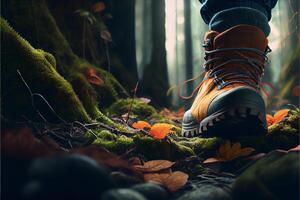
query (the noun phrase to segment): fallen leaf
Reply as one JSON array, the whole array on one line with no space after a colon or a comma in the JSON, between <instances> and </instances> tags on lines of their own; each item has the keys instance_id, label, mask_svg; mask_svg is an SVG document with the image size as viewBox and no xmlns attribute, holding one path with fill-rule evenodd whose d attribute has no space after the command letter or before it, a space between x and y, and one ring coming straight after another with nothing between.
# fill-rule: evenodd
<instances>
[{"instance_id":1,"label":"fallen leaf","mask_svg":"<svg viewBox=\"0 0 300 200\"><path fill-rule=\"evenodd\" d=\"M102 30L100 34L100 37L104 40L110 42L112 42L112 38L111 33L107 30Z\"/></svg>"},{"instance_id":2,"label":"fallen leaf","mask_svg":"<svg viewBox=\"0 0 300 200\"><path fill-rule=\"evenodd\" d=\"M189 176L183 172L177 171L175 172L174 172L169 176L165 179L164 184L169 191L174 192L178 191L181 188L187 183L188 179Z\"/></svg>"},{"instance_id":3,"label":"fallen leaf","mask_svg":"<svg viewBox=\"0 0 300 200\"><path fill-rule=\"evenodd\" d=\"M237 158L246 156L250 155L253 151L256 151L252 148L241 148L241 144L240 143L236 143L232 144L231 143L230 141L226 141L225 143L220 146L217 153L217 157L215 157L209 158L202 162L205 164L217 163L222 162L231 161Z\"/></svg>"},{"instance_id":4,"label":"fallen leaf","mask_svg":"<svg viewBox=\"0 0 300 200\"><path fill-rule=\"evenodd\" d=\"M100 86L104 84L104 82L97 74L96 70L92 68L88 68L86 71L86 75L88 82L94 85Z\"/></svg>"},{"instance_id":5,"label":"fallen leaf","mask_svg":"<svg viewBox=\"0 0 300 200\"><path fill-rule=\"evenodd\" d=\"M133 128L137 129L142 130L146 128L149 128L150 130L151 126L148 122L144 121L136 121L138 122L134 122L132 125Z\"/></svg>"},{"instance_id":6,"label":"fallen leaf","mask_svg":"<svg viewBox=\"0 0 300 200\"><path fill-rule=\"evenodd\" d=\"M267 114L266 117L267 122L268 126L270 126L274 124L276 124L284 120L284 119L289 113L289 109L284 109L277 111L274 116Z\"/></svg>"},{"instance_id":7,"label":"fallen leaf","mask_svg":"<svg viewBox=\"0 0 300 200\"><path fill-rule=\"evenodd\" d=\"M270 126L274 124L274 117L272 115L268 114L266 116L267 125Z\"/></svg>"},{"instance_id":8,"label":"fallen leaf","mask_svg":"<svg viewBox=\"0 0 300 200\"><path fill-rule=\"evenodd\" d=\"M129 163L133 166L136 165L142 165L143 164L141 159L138 157L133 157L129 159Z\"/></svg>"},{"instance_id":9,"label":"fallen leaf","mask_svg":"<svg viewBox=\"0 0 300 200\"><path fill-rule=\"evenodd\" d=\"M179 190L181 188L187 183L188 179L189 176L186 174L180 171L175 171L177 172L167 173L155 173L145 174L144 177L145 182L155 182L161 184L167 188L170 192L175 192Z\"/></svg>"},{"instance_id":10,"label":"fallen leaf","mask_svg":"<svg viewBox=\"0 0 300 200\"><path fill-rule=\"evenodd\" d=\"M151 99L143 97L138 98L146 104L149 104L151 101Z\"/></svg>"},{"instance_id":11,"label":"fallen leaf","mask_svg":"<svg viewBox=\"0 0 300 200\"><path fill-rule=\"evenodd\" d=\"M162 116L171 120L181 120L183 118L185 111L183 107L181 108L176 112L173 112L166 108L164 108L164 109L160 111L160 113Z\"/></svg>"},{"instance_id":12,"label":"fallen leaf","mask_svg":"<svg viewBox=\"0 0 300 200\"><path fill-rule=\"evenodd\" d=\"M174 126L170 124L162 123L158 123L154 124L151 128L149 133L154 139L158 139L159 140L163 139L169 134L173 133L175 132L171 130Z\"/></svg>"},{"instance_id":13,"label":"fallen leaf","mask_svg":"<svg viewBox=\"0 0 300 200\"><path fill-rule=\"evenodd\" d=\"M211 157L212 158L209 158L203 161L204 164L217 163L221 162L225 162L225 160L224 159Z\"/></svg>"},{"instance_id":14,"label":"fallen leaf","mask_svg":"<svg viewBox=\"0 0 300 200\"><path fill-rule=\"evenodd\" d=\"M136 169L142 172L157 172L171 168L175 163L167 160L152 160L154 161L149 161L144 163L144 165L138 165L134 166Z\"/></svg>"},{"instance_id":15,"label":"fallen leaf","mask_svg":"<svg viewBox=\"0 0 300 200\"><path fill-rule=\"evenodd\" d=\"M164 180L168 178L169 177L171 173L146 173L148 174L144 174L144 181L147 182L154 182L164 185Z\"/></svg>"},{"instance_id":16,"label":"fallen leaf","mask_svg":"<svg viewBox=\"0 0 300 200\"><path fill-rule=\"evenodd\" d=\"M298 145L298 146L287 151L290 152L300 151L300 145Z\"/></svg>"},{"instance_id":17,"label":"fallen leaf","mask_svg":"<svg viewBox=\"0 0 300 200\"><path fill-rule=\"evenodd\" d=\"M105 4L102 2L97 2L99 3L95 3L92 7L92 10L95 12L101 12L105 10L106 8Z\"/></svg>"}]
</instances>

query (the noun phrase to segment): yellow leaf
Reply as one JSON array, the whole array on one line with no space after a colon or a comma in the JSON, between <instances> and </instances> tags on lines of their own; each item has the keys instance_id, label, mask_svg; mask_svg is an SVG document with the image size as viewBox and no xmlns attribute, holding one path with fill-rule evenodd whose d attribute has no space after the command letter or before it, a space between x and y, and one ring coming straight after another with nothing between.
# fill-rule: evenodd
<instances>
[{"instance_id":1,"label":"yellow leaf","mask_svg":"<svg viewBox=\"0 0 300 200\"><path fill-rule=\"evenodd\" d=\"M137 129L142 130L146 128L151 128L151 126L148 122L142 121L137 121L139 122L134 122L132 125L133 128Z\"/></svg>"},{"instance_id":2,"label":"yellow leaf","mask_svg":"<svg viewBox=\"0 0 300 200\"><path fill-rule=\"evenodd\" d=\"M241 148L241 144L240 143L236 143L232 144L231 143L230 141L226 141L225 143L220 146L217 153L217 157L214 158L214 157L206 159L203 163L206 164L222 162L230 161L240 157L242 157L250 155L256 149L250 148Z\"/></svg>"},{"instance_id":3,"label":"yellow leaf","mask_svg":"<svg viewBox=\"0 0 300 200\"><path fill-rule=\"evenodd\" d=\"M170 124L162 123L158 123L154 124L151 128L149 134L155 139L159 139L157 140L164 139L168 134L173 133L175 132L171 130L174 126Z\"/></svg>"}]
</instances>

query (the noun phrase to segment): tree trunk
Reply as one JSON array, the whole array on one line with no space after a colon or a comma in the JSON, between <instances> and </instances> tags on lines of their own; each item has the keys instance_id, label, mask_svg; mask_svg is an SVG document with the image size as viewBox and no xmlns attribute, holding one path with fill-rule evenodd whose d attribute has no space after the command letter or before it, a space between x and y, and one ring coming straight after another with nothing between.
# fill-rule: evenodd
<instances>
[{"instance_id":1,"label":"tree trunk","mask_svg":"<svg viewBox=\"0 0 300 200\"><path fill-rule=\"evenodd\" d=\"M193 52L192 39L191 20L191 0L185 0L184 3L184 9L185 27L185 51L186 75L186 79L188 79L192 78L193 74ZM193 89L192 87L188 87L187 86L186 91L188 95L192 93Z\"/></svg>"},{"instance_id":2,"label":"tree trunk","mask_svg":"<svg viewBox=\"0 0 300 200\"><path fill-rule=\"evenodd\" d=\"M112 0L112 14L113 18L108 26L112 34L113 42L116 46L115 50L125 68L130 74L130 80L126 83L130 88L134 87L138 79L137 66L136 60L135 39L135 0ZM118 73L120 72L115 72Z\"/></svg>"},{"instance_id":3,"label":"tree trunk","mask_svg":"<svg viewBox=\"0 0 300 200\"><path fill-rule=\"evenodd\" d=\"M147 95L151 98L153 103L158 106L167 106L169 103L169 99L166 94L169 86L167 66L166 56L165 41L166 40L165 35L165 2L161 0L152 0L151 10L152 40L152 47L151 62L146 66L143 74L143 78L142 83L140 86L143 91L143 95Z\"/></svg>"}]
</instances>

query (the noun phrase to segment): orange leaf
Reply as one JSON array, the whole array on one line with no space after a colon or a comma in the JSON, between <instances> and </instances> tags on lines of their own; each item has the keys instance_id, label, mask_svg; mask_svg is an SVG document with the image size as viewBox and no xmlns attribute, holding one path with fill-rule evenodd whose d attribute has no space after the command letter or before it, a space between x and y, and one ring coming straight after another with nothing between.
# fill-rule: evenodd
<instances>
[{"instance_id":1,"label":"orange leaf","mask_svg":"<svg viewBox=\"0 0 300 200\"><path fill-rule=\"evenodd\" d=\"M97 2L99 3L95 3L92 7L93 11L96 12L101 12L105 10L106 8L105 4L102 2Z\"/></svg>"},{"instance_id":2,"label":"orange leaf","mask_svg":"<svg viewBox=\"0 0 300 200\"><path fill-rule=\"evenodd\" d=\"M142 172L156 172L164 170L171 168L174 164L175 163L167 160L152 160L154 161L149 161L145 163L143 164L145 165L138 165L134 166L136 169Z\"/></svg>"},{"instance_id":3,"label":"orange leaf","mask_svg":"<svg viewBox=\"0 0 300 200\"><path fill-rule=\"evenodd\" d=\"M87 79L91 84L99 86L104 84L104 81L99 77L98 76L96 70L92 68L88 68L90 69L87 69L86 74Z\"/></svg>"},{"instance_id":4,"label":"orange leaf","mask_svg":"<svg viewBox=\"0 0 300 200\"><path fill-rule=\"evenodd\" d=\"M274 124L274 117L272 115L268 114L266 116L267 125L270 126L273 124Z\"/></svg>"},{"instance_id":5,"label":"orange leaf","mask_svg":"<svg viewBox=\"0 0 300 200\"><path fill-rule=\"evenodd\" d=\"M155 139L159 139L157 140L164 139L168 134L173 133L175 132L171 130L174 126L170 124L162 123L158 123L154 124L151 128L149 134Z\"/></svg>"},{"instance_id":6,"label":"orange leaf","mask_svg":"<svg viewBox=\"0 0 300 200\"><path fill-rule=\"evenodd\" d=\"M268 126L270 126L274 124L276 124L284 120L284 119L289 113L289 109L283 109L278 111L277 111L274 116L274 117L268 114L267 113L266 118Z\"/></svg>"},{"instance_id":7,"label":"orange leaf","mask_svg":"<svg viewBox=\"0 0 300 200\"><path fill-rule=\"evenodd\" d=\"M151 126L148 122L144 121L137 121L139 122L134 122L132 125L133 128L137 129L142 130L146 128L151 128Z\"/></svg>"},{"instance_id":8,"label":"orange leaf","mask_svg":"<svg viewBox=\"0 0 300 200\"><path fill-rule=\"evenodd\" d=\"M283 121L284 118L288 115L289 111L289 109L282 109L284 110L279 110L279 111L275 113L274 118L274 122L275 124L280 122Z\"/></svg>"}]
</instances>

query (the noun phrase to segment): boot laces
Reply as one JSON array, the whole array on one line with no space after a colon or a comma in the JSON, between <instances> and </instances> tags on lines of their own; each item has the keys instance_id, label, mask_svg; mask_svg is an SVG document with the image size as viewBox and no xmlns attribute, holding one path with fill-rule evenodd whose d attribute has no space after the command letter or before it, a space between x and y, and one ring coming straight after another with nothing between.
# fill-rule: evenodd
<instances>
[{"instance_id":1,"label":"boot laces","mask_svg":"<svg viewBox=\"0 0 300 200\"><path fill-rule=\"evenodd\" d=\"M232 84L244 84L249 86L257 90L261 89L261 90L266 96L270 96L263 86L266 85L275 91L275 88L271 84L266 82L262 82L265 70L266 64L268 63L268 59L267 54L271 52L271 50L268 46L265 52L264 52L254 48L226 48L211 50L205 50L205 61L202 67L206 70L204 72L191 79L185 81L180 84L178 88L178 94L181 99L188 100L194 97L202 85L204 81L209 78L213 78L216 86L220 89ZM182 87L186 84L194 81L204 75L204 74L208 74L203 79L197 86L193 91L191 95L187 96L182 96L181 91ZM232 52L239 56L236 58L230 58L218 57L208 58L219 53L225 53L228 52ZM229 64L241 64L248 65L252 68L233 69L226 67ZM256 58L246 56L243 52L253 53L257 55ZM209 47L209 39L208 42L203 45L205 47Z\"/></svg>"}]
</instances>

